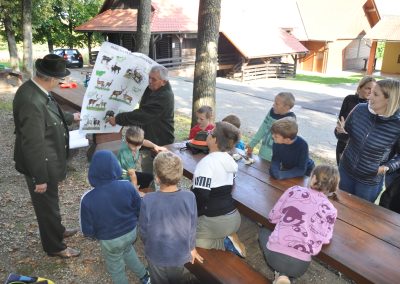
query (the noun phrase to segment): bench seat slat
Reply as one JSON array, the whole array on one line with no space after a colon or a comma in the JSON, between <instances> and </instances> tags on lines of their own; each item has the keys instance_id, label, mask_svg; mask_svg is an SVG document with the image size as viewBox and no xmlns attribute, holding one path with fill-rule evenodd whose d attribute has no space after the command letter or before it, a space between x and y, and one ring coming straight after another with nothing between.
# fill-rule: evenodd
<instances>
[{"instance_id":1,"label":"bench seat slat","mask_svg":"<svg viewBox=\"0 0 400 284\"><path fill-rule=\"evenodd\" d=\"M263 284L270 283L270 281L250 266L237 256L229 252L220 250L197 248L198 253L206 260L202 264L196 261L194 264L189 263L184 266L195 275L203 283L240 284Z\"/></svg>"}]
</instances>

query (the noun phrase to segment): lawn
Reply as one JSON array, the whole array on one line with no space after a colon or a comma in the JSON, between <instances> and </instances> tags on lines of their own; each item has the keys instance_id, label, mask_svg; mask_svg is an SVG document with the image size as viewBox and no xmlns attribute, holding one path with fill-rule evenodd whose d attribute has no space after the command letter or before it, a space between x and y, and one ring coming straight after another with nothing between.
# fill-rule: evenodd
<instances>
[{"instance_id":1,"label":"lawn","mask_svg":"<svg viewBox=\"0 0 400 284\"><path fill-rule=\"evenodd\" d=\"M358 83L359 81L363 76L362 74L351 75L347 77L332 77L319 75L315 75L297 74L295 78L291 79L297 81L301 81L320 84L325 84L329 85L338 84L350 83L351 84Z\"/></svg>"}]
</instances>

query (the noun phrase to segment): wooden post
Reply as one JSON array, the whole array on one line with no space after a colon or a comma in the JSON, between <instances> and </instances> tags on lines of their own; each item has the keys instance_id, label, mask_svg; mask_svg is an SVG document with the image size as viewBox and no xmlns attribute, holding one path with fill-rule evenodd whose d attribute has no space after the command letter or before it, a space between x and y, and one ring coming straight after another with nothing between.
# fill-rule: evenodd
<instances>
[{"instance_id":1,"label":"wooden post","mask_svg":"<svg viewBox=\"0 0 400 284\"><path fill-rule=\"evenodd\" d=\"M371 47L368 61L366 75L371 75L373 72L375 68L375 57L377 46L377 41L373 41Z\"/></svg>"}]
</instances>

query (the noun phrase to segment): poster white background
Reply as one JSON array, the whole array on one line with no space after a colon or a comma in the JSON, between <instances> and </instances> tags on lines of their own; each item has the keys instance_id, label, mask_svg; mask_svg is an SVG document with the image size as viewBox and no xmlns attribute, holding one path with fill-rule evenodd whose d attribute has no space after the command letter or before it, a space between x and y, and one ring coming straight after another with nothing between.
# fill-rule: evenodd
<instances>
[{"instance_id":1,"label":"poster white background","mask_svg":"<svg viewBox=\"0 0 400 284\"><path fill-rule=\"evenodd\" d=\"M148 75L152 67L158 63L148 57L140 53L133 53L122 47L105 41L100 48L88 87L85 93L82 105L80 129L80 133L103 133L120 132L121 126L117 125L113 127L108 122L108 117L117 115L118 113L132 111L138 103L148 85Z\"/></svg>"}]
</instances>

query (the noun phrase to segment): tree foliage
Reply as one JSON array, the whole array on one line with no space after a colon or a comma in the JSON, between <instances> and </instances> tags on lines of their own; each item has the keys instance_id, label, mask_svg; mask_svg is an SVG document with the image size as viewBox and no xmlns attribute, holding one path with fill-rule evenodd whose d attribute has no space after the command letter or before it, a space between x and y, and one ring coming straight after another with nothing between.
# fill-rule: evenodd
<instances>
[{"instance_id":1,"label":"tree foliage","mask_svg":"<svg viewBox=\"0 0 400 284\"><path fill-rule=\"evenodd\" d=\"M36 4L37 9L34 9L33 22L33 26L34 30L33 34L34 42L44 43L48 43L50 50L52 46L65 46L70 48L83 46L86 39L86 35L82 33L75 33L73 29L95 16L98 12L103 0L71 0L67 1L59 0L33 0Z\"/></svg>"},{"instance_id":2,"label":"tree foliage","mask_svg":"<svg viewBox=\"0 0 400 284\"><path fill-rule=\"evenodd\" d=\"M99 9L104 0L32 0L32 35L34 43L47 43L49 47L49 51L52 51L53 46L64 47L82 47L86 41L86 34L74 32L75 27L87 21L93 17L98 13ZM5 22L11 24L13 34L17 43L19 43L23 40L22 31L22 0L0 0L0 35L8 42L9 33L6 33Z\"/></svg>"}]
</instances>

